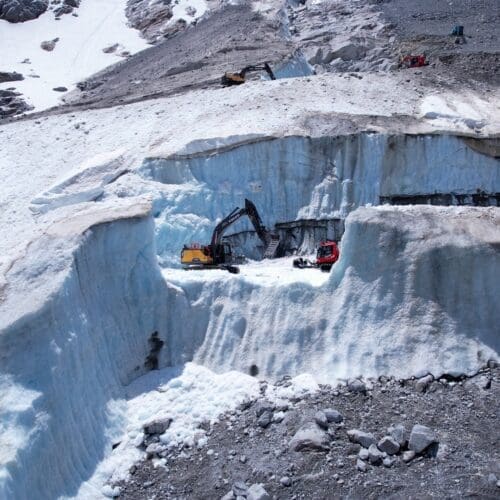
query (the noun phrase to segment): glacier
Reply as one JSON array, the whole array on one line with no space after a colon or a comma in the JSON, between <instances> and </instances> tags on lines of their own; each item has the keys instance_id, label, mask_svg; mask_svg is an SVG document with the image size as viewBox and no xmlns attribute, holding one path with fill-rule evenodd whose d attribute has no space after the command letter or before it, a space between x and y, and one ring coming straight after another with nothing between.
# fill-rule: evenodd
<instances>
[{"instance_id":1,"label":"glacier","mask_svg":"<svg viewBox=\"0 0 500 500\"><path fill-rule=\"evenodd\" d=\"M260 91L253 83L228 95L227 104L243 111L221 125L219 109L194 111L189 101L206 96L202 93L117 108L112 115L101 111L45 118L43 127L52 128L61 140L33 143L31 148L22 147L25 134L41 134L33 121L6 125L2 131L6 153L0 160L6 175L9 229L3 231L0 283L0 497L31 498L35 490L42 498L102 496L100 488L112 475L112 469L102 467L133 420L136 432L141 423L130 408L140 406L144 378L155 378L157 366L166 378L200 369L205 385L189 379L171 381L202 395L207 380L220 380L220 390L237 391L224 377L255 372L269 380L309 372L317 381L328 383L356 376L472 373L499 354L497 299L499 271L499 207L378 206L383 198L448 194L472 197L476 192L499 193L498 149L479 140L442 133L421 124L426 134L392 134L379 125L360 133L345 134L353 119L339 118L347 100L338 98L334 107L310 91L299 104L313 108L315 115L275 113L263 120L260 111L242 106L267 106L274 98L292 102L297 96L281 81L277 90ZM342 238L342 258L330 275L292 269L290 258L262 262L250 226L244 221L234 227L233 240L253 259L237 277L220 271L187 273L178 267L179 249L188 241L208 242L215 223L247 198L255 202L266 225L290 233L289 247L304 254L312 251L319 238ZM310 125L321 112L326 123L334 112L343 129L326 134ZM363 84L366 92L379 92L382 85L373 74L360 82L334 82L344 89ZM75 141L75 126L85 120L85 141ZM245 374L242 393L251 394L256 388ZM31 169L33 154L41 161L38 169ZM195 409L203 416L204 401ZM327 80L317 76L318 88ZM276 82L254 82L265 87Z\"/></svg>"}]
</instances>

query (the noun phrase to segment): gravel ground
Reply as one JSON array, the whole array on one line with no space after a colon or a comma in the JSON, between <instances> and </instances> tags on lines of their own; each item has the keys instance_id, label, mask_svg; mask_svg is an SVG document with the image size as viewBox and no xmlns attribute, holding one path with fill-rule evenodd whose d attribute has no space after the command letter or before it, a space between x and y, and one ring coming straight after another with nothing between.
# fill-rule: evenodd
<instances>
[{"instance_id":1,"label":"gravel ground","mask_svg":"<svg viewBox=\"0 0 500 500\"><path fill-rule=\"evenodd\" d=\"M80 89L69 93L64 98L66 105L43 112L39 116L81 109L107 107L188 92L200 88L220 88L220 77L227 71L238 71L247 65L269 61L274 68L295 54L302 54L320 72L406 71L410 80L413 73L419 73L429 93L435 88L446 87L459 90L468 87L476 90L486 85L500 85L500 44L498 0L458 0L438 2L433 0L347 0L342 5L326 3L300 3L273 15L256 12L247 3L240 3L217 10L196 24L156 45L104 70L81 83ZM428 55L429 66L408 70L397 69L397 63L401 55L423 53ZM456 44L450 32L457 23L465 26L465 44ZM251 73L249 78L259 78L259 73ZM317 65L316 60L328 61ZM357 54L338 57L353 52Z\"/></svg>"},{"instance_id":2,"label":"gravel ground","mask_svg":"<svg viewBox=\"0 0 500 500\"><path fill-rule=\"evenodd\" d=\"M423 35L428 36L438 36L447 38L455 25L463 25L467 43L456 48L463 52L498 52L500 48L500 32L499 28L500 12L498 0L453 0L447 1L425 0L375 0L375 4L381 9L388 21L394 25L394 30L401 39L406 39Z\"/></svg>"},{"instance_id":3,"label":"gravel ground","mask_svg":"<svg viewBox=\"0 0 500 500\"><path fill-rule=\"evenodd\" d=\"M161 97L210 86L219 87L222 75L227 71L238 71L249 64L281 60L292 54L294 50L292 44L280 36L276 26L246 5L234 5L221 10L194 26L165 41L99 73L86 81L82 87L83 91L77 91L67 96L66 101L81 107L105 107L150 98Z\"/></svg>"},{"instance_id":4,"label":"gravel ground","mask_svg":"<svg viewBox=\"0 0 500 500\"><path fill-rule=\"evenodd\" d=\"M396 48L400 54L415 53L426 53L431 64L430 71L457 81L455 84L462 84L466 82L489 82L500 86L500 28L500 12L498 0L455 0L447 1L425 0L373 0L374 5L383 12L384 17L397 38ZM455 25L464 25L465 43L455 43L456 36L449 36Z\"/></svg>"},{"instance_id":5,"label":"gravel ground","mask_svg":"<svg viewBox=\"0 0 500 500\"><path fill-rule=\"evenodd\" d=\"M265 405L265 381L261 385L262 398L235 412L224 415L217 424L205 426L209 435L208 443L201 449L181 449L166 453L166 466L154 467L152 460L147 460L133 467L130 481L120 485L122 499L163 498L194 499L221 498L229 492L236 483L261 484L272 498L332 499L339 498L500 498L500 434L498 429L500 385L500 368L492 368L466 380L442 379L433 382L421 393L415 380L405 381L384 378L366 383L368 392L353 392L345 387L322 387L320 392L289 403L287 410L280 414L274 407L274 420L284 419L280 422L274 421L264 428L258 424L257 414ZM416 424L426 425L436 433L440 445L431 452L425 452L406 464L399 452L392 467L367 463L366 473L357 469L357 459L361 446L350 441L347 434L348 429L359 429L373 433L377 440L387 434L387 427L402 422L408 432ZM296 431L305 424L314 422L316 411L332 407L343 415L343 422L328 424L328 451L291 451L289 444ZM287 384L286 378L279 383Z\"/></svg>"}]
</instances>

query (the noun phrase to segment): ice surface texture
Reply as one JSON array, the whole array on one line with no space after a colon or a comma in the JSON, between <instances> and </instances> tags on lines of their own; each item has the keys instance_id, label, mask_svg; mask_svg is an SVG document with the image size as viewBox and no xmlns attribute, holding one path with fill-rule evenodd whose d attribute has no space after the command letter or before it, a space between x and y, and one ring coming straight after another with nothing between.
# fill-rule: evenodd
<instances>
[{"instance_id":1,"label":"ice surface texture","mask_svg":"<svg viewBox=\"0 0 500 500\"><path fill-rule=\"evenodd\" d=\"M480 154L467 146L463 139L454 136L436 135L415 136L375 134L366 133L351 136L315 138L295 137L263 140L259 138L240 146L232 144L225 147L221 138L218 154L198 152L195 144L184 153L167 159L152 158L145 160L140 170L144 178L164 184L153 187L160 192L156 197L155 206L158 252L165 265L178 265L178 256L183 244L191 241L208 242L215 223L249 198L256 204L265 224L271 227L276 223L305 219L317 220L344 217L355 208L367 204L378 205L381 197L442 193L472 194L479 190L489 193L500 192L499 160ZM230 228L227 234L253 228L245 218ZM251 248L246 248L246 253L251 255Z\"/></svg>"},{"instance_id":2,"label":"ice surface texture","mask_svg":"<svg viewBox=\"0 0 500 500\"><path fill-rule=\"evenodd\" d=\"M45 237L30 246L21 268L13 267L8 276L13 281L22 280L26 285L24 301L18 294L13 300L22 301L19 317L8 300L1 312L2 324L0 328L0 385L5 398L0 405L0 420L3 426L0 438L0 498L32 499L34 492L40 499L75 495L83 479L88 479L97 463L109 449L112 430L119 428L119 412L112 408L111 399L123 397L123 386L146 371L144 365L149 347L148 339L155 331L165 338L165 313L160 310L164 305L166 287L157 266L152 238L153 224L151 218L139 217L95 226L85 233L83 239L75 239L71 248L59 238Z\"/></svg>"}]
</instances>

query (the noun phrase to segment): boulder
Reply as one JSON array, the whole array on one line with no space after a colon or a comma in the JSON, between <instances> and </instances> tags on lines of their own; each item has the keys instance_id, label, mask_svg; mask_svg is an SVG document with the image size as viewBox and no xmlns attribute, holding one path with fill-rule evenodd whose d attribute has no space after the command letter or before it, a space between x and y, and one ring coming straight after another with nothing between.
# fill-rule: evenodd
<instances>
[{"instance_id":1,"label":"boulder","mask_svg":"<svg viewBox=\"0 0 500 500\"><path fill-rule=\"evenodd\" d=\"M2 19L12 23L18 23L28 21L37 18L47 10L49 2L48 0L0 0L0 19Z\"/></svg>"},{"instance_id":2,"label":"boulder","mask_svg":"<svg viewBox=\"0 0 500 500\"><path fill-rule=\"evenodd\" d=\"M23 113L27 111L31 111L33 107L27 104L22 98L20 93L13 90L0 90L0 119L12 116Z\"/></svg>"},{"instance_id":3,"label":"boulder","mask_svg":"<svg viewBox=\"0 0 500 500\"><path fill-rule=\"evenodd\" d=\"M389 455L393 455L398 453L400 449L400 446L398 442L391 436L385 436L379 441L377 445L379 450L388 454Z\"/></svg>"},{"instance_id":4,"label":"boulder","mask_svg":"<svg viewBox=\"0 0 500 500\"><path fill-rule=\"evenodd\" d=\"M54 88L51 90L58 92L66 92L68 91L67 87L61 86L59 86Z\"/></svg>"},{"instance_id":5,"label":"boulder","mask_svg":"<svg viewBox=\"0 0 500 500\"><path fill-rule=\"evenodd\" d=\"M365 462L362 460L358 458L356 464L357 471L358 470L362 472L366 472L368 468Z\"/></svg>"},{"instance_id":6,"label":"boulder","mask_svg":"<svg viewBox=\"0 0 500 500\"><path fill-rule=\"evenodd\" d=\"M271 500L270 496L261 484L254 484L248 488L247 493L247 497L246 495L247 500Z\"/></svg>"},{"instance_id":7,"label":"boulder","mask_svg":"<svg viewBox=\"0 0 500 500\"><path fill-rule=\"evenodd\" d=\"M159 443L152 443L147 446L146 451L147 458L150 459L158 455L163 451L165 450L165 447L163 446Z\"/></svg>"},{"instance_id":8,"label":"boulder","mask_svg":"<svg viewBox=\"0 0 500 500\"><path fill-rule=\"evenodd\" d=\"M347 431L348 436L351 441L359 444L365 448L369 448L371 444L376 444L376 440L373 434L362 431L357 429Z\"/></svg>"},{"instance_id":9,"label":"boulder","mask_svg":"<svg viewBox=\"0 0 500 500\"><path fill-rule=\"evenodd\" d=\"M403 453L403 461L406 463L408 463L415 458L416 454L413 450L408 450Z\"/></svg>"},{"instance_id":10,"label":"boulder","mask_svg":"<svg viewBox=\"0 0 500 500\"><path fill-rule=\"evenodd\" d=\"M359 451L358 455L359 459L364 460L368 460L369 458L369 454L368 449L364 448L361 448Z\"/></svg>"},{"instance_id":11,"label":"boulder","mask_svg":"<svg viewBox=\"0 0 500 500\"><path fill-rule=\"evenodd\" d=\"M400 448L405 447L408 441L406 427L402 424L396 424L388 427L388 434L399 444Z\"/></svg>"},{"instance_id":12,"label":"boulder","mask_svg":"<svg viewBox=\"0 0 500 500\"><path fill-rule=\"evenodd\" d=\"M380 451L375 444L372 444L368 449L368 453L369 457L368 457L370 464L374 465L378 465L381 464L384 457L383 452Z\"/></svg>"},{"instance_id":13,"label":"boulder","mask_svg":"<svg viewBox=\"0 0 500 500\"><path fill-rule=\"evenodd\" d=\"M315 415L314 419L318 426L326 430L328 429L328 421L326 416L324 412L322 411L317 411Z\"/></svg>"},{"instance_id":14,"label":"boulder","mask_svg":"<svg viewBox=\"0 0 500 500\"><path fill-rule=\"evenodd\" d=\"M295 434L289 443L289 448L293 451L325 451L329 450L329 435L317 426L317 425L309 423L301 427Z\"/></svg>"},{"instance_id":15,"label":"boulder","mask_svg":"<svg viewBox=\"0 0 500 500\"><path fill-rule=\"evenodd\" d=\"M266 400L262 401L260 401L256 403L255 408L256 416L259 417L265 412L273 412L275 407L274 408L274 404Z\"/></svg>"},{"instance_id":16,"label":"boulder","mask_svg":"<svg viewBox=\"0 0 500 500\"><path fill-rule=\"evenodd\" d=\"M239 481L233 484L232 493L233 493L235 497L241 496L246 497L248 489L245 483L241 481Z\"/></svg>"},{"instance_id":17,"label":"boulder","mask_svg":"<svg viewBox=\"0 0 500 500\"><path fill-rule=\"evenodd\" d=\"M413 451L417 454L421 453L427 449L431 445L438 442L437 437L433 430L425 426L416 424L413 428L411 432L409 441L408 448Z\"/></svg>"},{"instance_id":18,"label":"boulder","mask_svg":"<svg viewBox=\"0 0 500 500\"><path fill-rule=\"evenodd\" d=\"M102 52L107 54L116 52L117 50L120 46L120 44L116 43L115 44L109 45L102 49Z\"/></svg>"},{"instance_id":19,"label":"boulder","mask_svg":"<svg viewBox=\"0 0 500 500\"><path fill-rule=\"evenodd\" d=\"M25 80L24 79L23 75L14 71L15 72L1 72L0 70L0 83Z\"/></svg>"},{"instance_id":20,"label":"boulder","mask_svg":"<svg viewBox=\"0 0 500 500\"><path fill-rule=\"evenodd\" d=\"M260 427L265 428L269 426L273 420L273 412L268 410L265 410L259 417L257 422Z\"/></svg>"},{"instance_id":21,"label":"boulder","mask_svg":"<svg viewBox=\"0 0 500 500\"><path fill-rule=\"evenodd\" d=\"M292 485L292 480L287 476L285 476L280 479L280 484L285 487L288 487Z\"/></svg>"},{"instance_id":22,"label":"boulder","mask_svg":"<svg viewBox=\"0 0 500 500\"><path fill-rule=\"evenodd\" d=\"M41 42L40 46L43 50L51 52L52 51L53 51L56 45L59 40L59 38L57 38L50 40Z\"/></svg>"},{"instance_id":23,"label":"boulder","mask_svg":"<svg viewBox=\"0 0 500 500\"><path fill-rule=\"evenodd\" d=\"M341 423L343 420L343 415L336 410L334 409L329 409L331 408L323 410L323 411L329 423Z\"/></svg>"},{"instance_id":24,"label":"boulder","mask_svg":"<svg viewBox=\"0 0 500 500\"><path fill-rule=\"evenodd\" d=\"M366 394L367 389L365 384L362 380L358 379L354 379L354 380L349 381L348 386L349 391L356 393L359 393Z\"/></svg>"},{"instance_id":25,"label":"boulder","mask_svg":"<svg viewBox=\"0 0 500 500\"><path fill-rule=\"evenodd\" d=\"M345 61L350 61L359 60L365 57L367 51L366 47L349 42L334 48L328 54L330 62L334 59L339 58Z\"/></svg>"},{"instance_id":26,"label":"boulder","mask_svg":"<svg viewBox=\"0 0 500 500\"><path fill-rule=\"evenodd\" d=\"M431 374L430 374L418 379L415 385L415 388L417 392L424 393L432 382L433 382L434 378Z\"/></svg>"},{"instance_id":27,"label":"boulder","mask_svg":"<svg viewBox=\"0 0 500 500\"><path fill-rule=\"evenodd\" d=\"M163 434L169 427L172 421L172 419L168 417L165 418L157 419L148 422L143 425L143 429L145 434L153 435L154 434Z\"/></svg>"},{"instance_id":28,"label":"boulder","mask_svg":"<svg viewBox=\"0 0 500 500\"><path fill-rule=\"evenodd\" d=\"M62 4L61 6L54 10L54 14L56 18L61 16L65 14L69 14L73 12L73 7L70 7L72 6L66 4Z\"/></svg>"},{"instance_id":29,"label":"boulder","mask_svg":"<svg viewBox=\"0 0 500 500\"><path fill-rule=\"evenodd\" d=\"M73 13L73 10L78 7L79 7L80 3L80 0L63 0L63 3L58 7L54 10L54 14L56 17L60 17L61 15Z\"/></svg>"}]
</instances>

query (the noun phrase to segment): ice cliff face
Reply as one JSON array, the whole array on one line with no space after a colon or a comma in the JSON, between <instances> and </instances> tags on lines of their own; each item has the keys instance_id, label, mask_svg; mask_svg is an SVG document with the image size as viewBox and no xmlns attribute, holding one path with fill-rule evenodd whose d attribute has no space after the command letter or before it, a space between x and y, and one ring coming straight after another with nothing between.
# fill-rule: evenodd
<instances>
[{"instance_id":1,"label":"ice cliff face","mask_svg":"<svg viewBox=\"0 0 500 500\"><path fill-rule=\"evenodd\" d=\"M51 229L45 236L29 245L24 258L14 263L8 272L8 299L1 304L0 383L2 387L0 497L30 499L34 490L43 498L75 495L122 433L124 386L150 368L179 365L192 360L220 372L233 368L247 372L253 367L264 377L311 372L319 381L330 382L343 377L389 373L403 377L424 371L461 373L473 371L497 354L500 348L495 328L500 319L496 301L496 286L500 277L498 248L500 244L498 208L361 208L349 215L342 245L342 257L326 283L319 286L297 282L261 284L224 273L214 279L163 278L156 263L153 220L147 216L149 207L124 200L120 212L107 201L97 215L90 211Z\"/></svg>"},{"instance_id":2,"label":"ice cliff face","mask_svg":"<svg viewBox=\"0 0 500 500\"><path fill-rule=\"evenodd\" d=\"M217 153L198 151L195 146L181 154L166 159L152 158L145 160L139 172L145 179L155 181L146 185L146 190L157 190L155 209L157 232L157 245L160 257L165 264L176 265L182 244L191 241L208 242L215 222L241 204L246 196L254 201L262 216L265 224L272 227L276 224L299 220L343 220L354 208L368 204L378 205L381 200L409 196L427 196L439 193L461 195L471 195L477 192L500 193L499 161L492 157L479 153L468 146L460 137L442 135L408 136L364 133L351 136L313 138L309 137L292 137L276 139L256 139L250 142L225 148L222 140ZM312 252L317 242L307 231L298 235L293 247ZM244 221L232 227L229 233L252 229L248 222ZM246 253L251 256L253 241L241 243ZM325 237L341 237L333 230L323 232Z\"/></svg>"},{"instance_id":3,"label":"ice cliff face","mask_svg":"<svg viewBox=\"0 0 500 500\"><path fill-rule=\"evenodd\" d=\"M169 332L184 330L183 336L175 336L168 343L170 364L178 364L188 356L218 372L233 368L248 372L253 365L266 378L309 371L321 382L362 375L373 376L388 373L402 377L428 372L436 374L472 372L499 352L500 344L496 329L500 316L496 303L497 284L500 277L499 242L499 209L417 207L405 208L359 208L348 217L346 231L342 244L342 256L325 285L316 287L298 281L294 284L269 286L232 277L194 282L173 281L184 290L174 306L177 314L169 316Z\"/></svg>"},{"instance_id":4,"label":"ice cliff face","mask_svg":"<svg viewBox=\"0 0 500 500\"><path fill-rule=\"evenodd\" d=\"M151 365L152 334L165 338L164 311L166 287L157 266L153 239L153 222L147 215L148 207L140 206L119 213L108 207L106 216L88 215L75 224L91 227L80 236L80 226L72 236L67 234L69 221L53 229L52 233L31 244L23 260L13 264L7 276L9 283L9 298L1 304L0 347L0 423L0 497L21 499L75 496L82 481L89 478L99 460L108 452L113 433L121 432L119 404L112 401L122 397L123 386L147 370ZM99 218L125 217L111 222L100 223Z\"/></svg>"}]
</instances>

